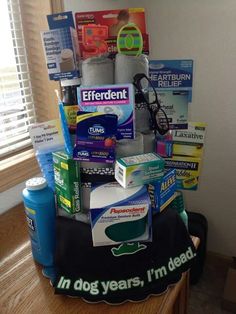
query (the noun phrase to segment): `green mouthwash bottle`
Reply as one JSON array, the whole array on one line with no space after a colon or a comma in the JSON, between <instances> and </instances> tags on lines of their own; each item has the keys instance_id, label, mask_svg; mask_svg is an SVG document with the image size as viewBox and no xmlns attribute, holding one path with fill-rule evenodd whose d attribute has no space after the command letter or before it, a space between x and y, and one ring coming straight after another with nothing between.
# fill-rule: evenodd
<instances>
[{"instance_id":1,"label":"green mouthwash bottle","mask_svg":"<svg viewBox=\"0 0 236 314\"><path fill-rule=\"evenodd\" d=\"M185 207L183 195L184 194L180 191L176 191L177 195L175 199L172 201L170 206L178 212L186 227L188 230L188 216L186 212Z\"/></svg>"}]
</instances>

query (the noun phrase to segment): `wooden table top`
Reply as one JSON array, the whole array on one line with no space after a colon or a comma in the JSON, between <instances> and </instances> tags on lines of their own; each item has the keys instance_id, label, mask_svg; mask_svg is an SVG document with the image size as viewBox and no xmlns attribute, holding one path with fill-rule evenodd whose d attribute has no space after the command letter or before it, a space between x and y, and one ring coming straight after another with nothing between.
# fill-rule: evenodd
<instances>
[{"instance_id":1,"label":"wooden table top","mask_svg":"<svg viewBox=\"0 0 236 314\"><path fill-rule=\"evenodd\" d=\"M21 204L0 216L0 308L0 312L5 314L10 313L24 314L31 313L41 313L45 314L50 313L80 313L84 314L127 313L131 314L148 313L159 313L163 314L168 312L172 308L176 298L185 280L186 274L183 274L182 279L175 285L169 288L166 293L159 296L152 296L147 300L142 302L136 303L127 302L117 306L109 305L104 303L94 304L89 304L78 298L74 298L58 295L54 295L54 290L51 286L49 280L42 275L42 268L33 261L27 227L24 212L23 205ZM194 243L197 247L199 239L193 238Z\"/></svg>"}]
</instances>

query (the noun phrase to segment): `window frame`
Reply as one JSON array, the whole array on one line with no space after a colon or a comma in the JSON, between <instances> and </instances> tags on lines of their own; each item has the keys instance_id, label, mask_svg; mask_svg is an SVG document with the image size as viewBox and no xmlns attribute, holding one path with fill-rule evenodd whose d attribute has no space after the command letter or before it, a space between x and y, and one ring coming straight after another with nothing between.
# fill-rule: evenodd
<instances>
[{"instance_id":1,"label":"window frame","mask_svg":"<svg viewBox=\"0 0 236 314\"><path fill-rule=\"evenodd\" d=\"M58 110L56 104L56 98L54 90L60 88L60 86L58 82L49 81L40 34L41 31L48 29L46 15L65 11L63 0L47 0L41 1L21 0L20 4L22 23L30 76L37 121L40 122L58 118ZM0 185L0 192L5 191L39 173L41 173L33 151L32 147L29 147L18 153L12 154L0 161L0 175L2 179ZM34 41L32 44L32 35Z\"/></svg>"}]
</instances>

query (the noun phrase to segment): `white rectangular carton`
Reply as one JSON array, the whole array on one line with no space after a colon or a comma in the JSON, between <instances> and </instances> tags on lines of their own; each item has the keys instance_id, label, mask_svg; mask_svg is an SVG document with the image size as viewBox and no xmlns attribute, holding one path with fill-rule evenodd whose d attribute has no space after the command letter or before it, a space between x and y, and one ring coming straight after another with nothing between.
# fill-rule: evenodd
<instances>
[{"instance_id":1,"label":"white rectangular carton","mask_svg":"<svg viewBox=\"0 0 236 314\"><path fill-rule=\"evenodd\" d=\"M124 188L128 188L145 184L149 183L162 178L164 173L164 160L160 156L155 153L148 153L127 157L121 158L116 161L115 168L115 178Z\"/></svg>"}]
</instances>

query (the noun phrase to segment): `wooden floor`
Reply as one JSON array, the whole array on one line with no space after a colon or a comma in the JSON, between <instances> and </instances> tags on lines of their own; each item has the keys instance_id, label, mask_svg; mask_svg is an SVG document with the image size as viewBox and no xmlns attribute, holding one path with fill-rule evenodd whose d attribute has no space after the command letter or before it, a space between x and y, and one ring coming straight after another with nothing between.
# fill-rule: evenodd
<instances>
[{"instance_id":1,"label":"wooden floor","mask_svg":"<svg viewBox=\"0 0 236 314\"><path fill-rule=\"evenodd\" d=\"M214 254L209 253L206 259L204 270L202 275L198 283L190 287L190 296L189 303L188 314L200 314L198 313L207 314L231 314L231 312L222 309L221 304L225 282L228 270L228 268L233 266L232 263L232 259Z\"/></svg>"},{"instance_id":2,"label":"wooden floor","mask_svg":"<svg viewBox=\"0 0 236 314\"><path fill-rule=\"evenodd\" d=\"M151 297L146 301L138 303L132 303L128 302L118 306L112 306L104 303L96 304L87 304L81 299L55 295L48 279L44 278L41 272L41 267L35 264L32 258L30 244L28 237L28 233L22 204L0 216L0 287L0 313L7 314L18 313L16 314L39 313L45 314L50 313L77 313L88 314L123 313L136 314L143 313L147 314L156 313L164 314L177 313L186 313L186 306L188 298L188 286L187 273L183 274L181 281L177 284L170 288L163 295L155 297Z\"/></svg>"}]
</instances>

